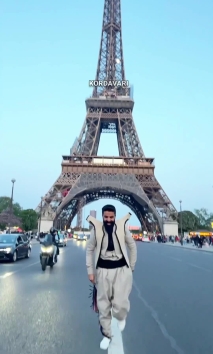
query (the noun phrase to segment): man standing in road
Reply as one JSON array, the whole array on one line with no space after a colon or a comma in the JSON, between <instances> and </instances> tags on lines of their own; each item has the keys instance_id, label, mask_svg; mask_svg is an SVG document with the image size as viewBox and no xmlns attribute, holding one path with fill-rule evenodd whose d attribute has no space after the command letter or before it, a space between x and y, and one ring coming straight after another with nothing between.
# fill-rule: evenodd
<instances>
[{"instance_id":1,"label":"man standing in road","mask_svg":"<svg viewBox=\"0 0 213 354\"><path fill-rule=\"evenodd\" d=\"M127 315L130 309L129 296L132 289L133 278L132 273L134 269L137 257L137 250L136 245L126 225L131 215L130 213L121 220L115 220L116 216L116 208L112 205L105 205L102 210L103 219L101 222L90 216L86 219L93 227L90 238L87 245L86 258L86 263L89 280L97 287L97 304L99 312L99 320L102 333L104 337L100 344L100 348L104 350L108 349L111 339L111 322L112 316L118 320L118 325L121 331L125 329ZM95 252L95 267L92 259ZM127 248L128 246L130 257L128 257Z\"/></svg>"}]
</instances>

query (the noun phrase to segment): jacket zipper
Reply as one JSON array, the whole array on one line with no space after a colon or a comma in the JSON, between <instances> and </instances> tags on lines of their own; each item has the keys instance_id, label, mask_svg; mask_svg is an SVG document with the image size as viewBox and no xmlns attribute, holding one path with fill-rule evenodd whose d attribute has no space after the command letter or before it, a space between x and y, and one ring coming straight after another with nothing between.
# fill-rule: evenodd
<instances>
[{"instance_id":1,"label":"jacket zipper","mask_svg":"<svg viewBox=\"0 0 213 354\"><path fill-rule=\"evenodd\" d=\"M120 242L118 238L117 234L116 230L117 232L117 225L114 226L116 226L115 233L117 240L121 250L122 255L126 262L128 269L129 267L128 263L124 255L121 247Z\"/></svg>"},{"instance_id":2,"label":"jacket zipper","mask_svg":"<svg viewBox=\"0 0 213 354\"><path fill-rule=\"evenodd\" d=\"M105 232L103 226L102 227L103 235L101 243L99 255L96 266L96 270L98 268L97 265L101 254L103 241L104 240Z\"/></svg>"}]
</instances>

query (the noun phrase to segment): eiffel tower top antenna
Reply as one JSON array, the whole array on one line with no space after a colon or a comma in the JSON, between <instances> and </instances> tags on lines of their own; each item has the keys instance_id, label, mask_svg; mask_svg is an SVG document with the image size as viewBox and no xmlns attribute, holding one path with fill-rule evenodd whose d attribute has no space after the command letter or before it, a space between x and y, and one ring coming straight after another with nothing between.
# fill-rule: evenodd
<instances>
[{"instance_id":1,"label":"eiffel tower top antenna","mask_svg":"<svg viewBox=\"0 0 213 354\"><path fill-rule=\"evenodd\" d=\"M122 37L121 14L121 0L105 0L104 4L104 8L102 28L101 40L98 63L96 75L96 81L112 80L125 81L125 75L123 54ZM105 88L100 86L98 87L94 87L93 93L93 97L97 97L102 94Z\"/></svg>"}]
</instances>

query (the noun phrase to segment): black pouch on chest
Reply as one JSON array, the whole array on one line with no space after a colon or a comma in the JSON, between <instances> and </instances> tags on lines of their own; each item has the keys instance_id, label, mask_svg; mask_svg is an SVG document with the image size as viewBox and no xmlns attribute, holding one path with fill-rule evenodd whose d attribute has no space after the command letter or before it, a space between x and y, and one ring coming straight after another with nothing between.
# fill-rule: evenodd
<instances>
[{"instance_id":1,"label":"black pouch on chest","mask_svg":"<svg viewBox=\"0 0 213 354\"><path fill-rule=\"evenodd\" d=\"M110 251L111 252L115 250L114 245L112 233L108 233L108 244L107 251Z\"/></svg>"}]
</instances>

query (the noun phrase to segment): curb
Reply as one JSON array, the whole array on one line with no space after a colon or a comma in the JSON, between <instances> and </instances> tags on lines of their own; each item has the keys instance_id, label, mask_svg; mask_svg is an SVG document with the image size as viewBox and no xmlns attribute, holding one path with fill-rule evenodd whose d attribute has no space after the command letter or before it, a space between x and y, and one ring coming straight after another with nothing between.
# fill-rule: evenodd
<instances>
[{"instance_id":1,"label":"curb","mask_svg":"<svg viewBox=\"0 0 213 354\"><path fill-rule=\"evenodd\" d=\"M200 252L204 252L213 254L213 251L202 249L196 249L190 248L183 246L179 245L181 246L177 245L179 246L175 246L168 244L164 244L167 246L175 248L180 248L189 250L194 251Z\"/></svg>"}]
</instances>

